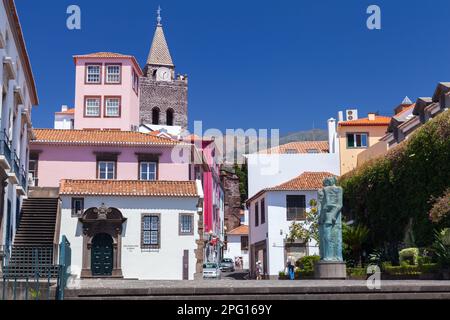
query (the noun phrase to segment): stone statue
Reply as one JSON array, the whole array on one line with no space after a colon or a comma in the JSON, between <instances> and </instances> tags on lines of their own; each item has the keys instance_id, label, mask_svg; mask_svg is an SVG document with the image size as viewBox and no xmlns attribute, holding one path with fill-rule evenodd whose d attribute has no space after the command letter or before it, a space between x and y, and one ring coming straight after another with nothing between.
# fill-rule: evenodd
<instances>
[{"instance_id":1,"label":"stone statue","mask_svg":"<svg viewBox=\"0 0 450 320\"><path fill-rule=\"evenodd\" d=\"M339 262L343 262L342 253L342 226L341 213L343 198L343 192L342 188L335 185L337 181L335 177L329 177L324 179L323 184L324 188L318 191L319 221L319 246L321 261Z\"/></svg>"}]
</instances>

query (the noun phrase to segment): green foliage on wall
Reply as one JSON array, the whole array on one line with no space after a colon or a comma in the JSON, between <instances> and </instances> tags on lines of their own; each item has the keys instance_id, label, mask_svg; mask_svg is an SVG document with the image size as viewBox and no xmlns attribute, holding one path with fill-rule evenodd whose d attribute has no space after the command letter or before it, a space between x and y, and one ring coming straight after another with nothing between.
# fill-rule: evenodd
<instances>
[{"instance_id":1,"label":"green foliage on wall","mask_svg":"<svg viewBox=\"0 0 450 320\"><path fill-rule=\"evenodd\" d=\"M433 204L432 199L443 196L445 191L450 185L450 111L447 110L428 122L418 129L405 141L391 150L384 156L367 163L361 167L341 177L339 182L344 190L344 215L351 219L355 219L369 228L369 240L374 247L396 246L403 241L408 223L412 219L412 230L417 247L428 246L433 243L433 230L436 226L429 218L429 212Z\"/></svg>"}]
</instances>

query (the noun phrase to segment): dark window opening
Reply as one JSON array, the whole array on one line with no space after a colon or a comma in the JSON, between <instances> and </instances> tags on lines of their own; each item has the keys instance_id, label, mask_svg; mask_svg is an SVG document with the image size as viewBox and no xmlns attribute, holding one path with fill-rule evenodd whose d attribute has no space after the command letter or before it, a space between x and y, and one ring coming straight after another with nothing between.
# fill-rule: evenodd
<instances>
[{"instance_id":1,"label":"dark window opening","mask_svg":"<svg viewBox=\"0 0 450 320\"><path fill-rule=\"evenodd\" d=\"M299 220L305 220L305 218L306 200L304 195L287 195L286 197L287 219L288 221Z\"/></svg>"},{"instance_id":2,"label":"dark window opening","mask_svg":"<svg viewBox=\"0 0 450 320\"><path fill-rule=\"evenodd\" d=\"M174 113L173 109L168 109L166 113L166 121L168 126L173 126L174 124L173 125L174 119Z\"/></svg>"},{"instance_id":3,"label":"dark window opening","mask_svg":"<svg viewBox=\"0 0 450 320\"><path fill-rule=\"evenodd\" d=\"M155 125L159 125L160 121L160 110L156 107L152 109L152 124Z\"/></svg>"}]
</instances>

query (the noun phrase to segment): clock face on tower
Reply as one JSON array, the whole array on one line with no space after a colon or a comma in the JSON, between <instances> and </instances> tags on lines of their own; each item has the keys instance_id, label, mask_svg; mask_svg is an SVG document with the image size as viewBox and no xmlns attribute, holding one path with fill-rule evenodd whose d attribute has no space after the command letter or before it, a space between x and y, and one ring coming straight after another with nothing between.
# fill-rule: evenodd
<instances>
[{"instance_id":1,"label":"clock face on tower","mask_svg":"<svg viewBox=\"0 0 450 320\"><path fill-rule=\"evenodd\" d=\"M157 81L170 81L171 79L171 73L170 69L163 67L162 67L157 70Z\"/></svg>"}]
</instances>

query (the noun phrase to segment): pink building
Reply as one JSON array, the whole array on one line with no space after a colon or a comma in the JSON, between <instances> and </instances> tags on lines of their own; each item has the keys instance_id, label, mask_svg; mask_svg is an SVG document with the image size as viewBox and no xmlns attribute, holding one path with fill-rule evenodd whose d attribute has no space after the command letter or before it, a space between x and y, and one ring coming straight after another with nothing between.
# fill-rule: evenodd
<instances>
[{"instance_id":1,"label":"pink building","mask_svg":"<svg viewBox=\"0 0 450 320\"><path fill-rule=\"evenodd\" d=\"M36 139L32 142L30 150L30 158L33 163L31 173L34 179L35 186L46 187L58 187L62 179L90 179L113 180L153 180L180 181L195 180L192 174L193 168L191 164L187 162L174 160L171 153L175 147L186 150L186 155L192 152L197 153L190 144L185 143L170 139L158 137L154 135L127 131L105 130L70 130L34 129ZM197 170L201 170L199 164Z\"/></svg>"},{"instance_id":2,"label":"pink building","mask_svg":"<svg viewBox=\"0 0 450 320\"><path fill-rule=\"evenodd\" d=\"M110 129L131 130L136 131L139 125L139 77L142 76L142 71L136 60L133 56L114 53L102 52L89 54L73 56L76 69L75 100L74 129Z\"/></svg>"}]
</instances>

